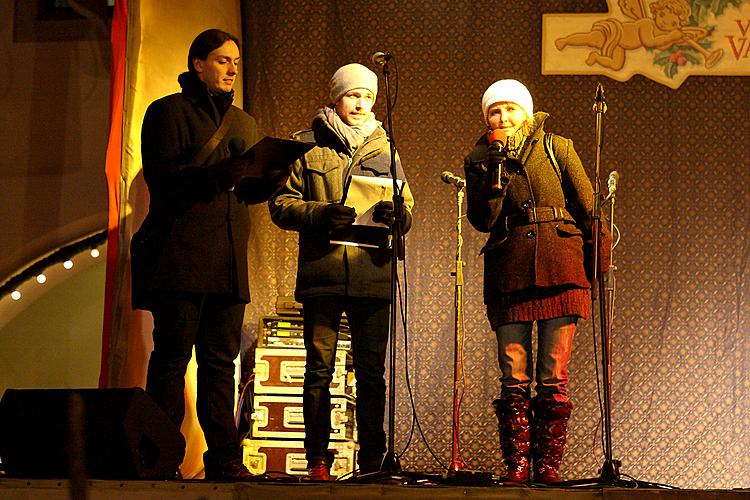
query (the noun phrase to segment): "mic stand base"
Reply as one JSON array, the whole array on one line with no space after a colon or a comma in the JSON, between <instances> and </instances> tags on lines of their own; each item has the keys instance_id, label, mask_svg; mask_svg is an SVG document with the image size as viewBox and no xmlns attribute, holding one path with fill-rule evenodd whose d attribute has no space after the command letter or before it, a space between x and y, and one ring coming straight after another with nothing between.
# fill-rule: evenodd
<instances>
[{"instance_id":1,"label":"mic stand base","mask_svg":"<svg viewBox=\"0 0 750 500\"><path fill-rule=\"evenodd\" d=\"M349 478L342 481L347 483L368 484L394 484L405 485L409 484L438 483L440 478L435 475L402 471L398 457L390 451L386 453L381 464L381 470L368 473L356 474Z\"/></svg>"},{"instance_id":2,"label":"mic stand base","mask_svg":"<svg viewBox=\"0 0 750 500\"><path fill-rule=\"evenodd\" d=\"M494 473L489 471L471 470L464 469L454 470L450 469L443 478L443 483L446 484L473 486L494 486L496 483Z\"/></svg>"},{"instance_id":3,"label":"mic stand base","mask_svg":"<svg viewBox=\"0 0 750 500\"><path fill-rule=\"evenodd\" d=\"M400 476L402 472L400 462L398 458L393 451L388 451L385 455L381 464L381 473L388 474L396 476Z\"/></svg>"},{"instance_id":4,"label":"mic stand base","mask_svg":"<svg viewBox=\"0 0 750 500\"><path fill-rule=\"evenodd\" d=\"M601 468L599 477L565 481L554 483L554 487L588 488L608 486L627 488L666 489L677 489L677 488L666 484L643 481L638 480L629 476L623 477L620 473L619 469L622 463L618 460L612 459L607 459Z\"/></svg>"}]
</instances>

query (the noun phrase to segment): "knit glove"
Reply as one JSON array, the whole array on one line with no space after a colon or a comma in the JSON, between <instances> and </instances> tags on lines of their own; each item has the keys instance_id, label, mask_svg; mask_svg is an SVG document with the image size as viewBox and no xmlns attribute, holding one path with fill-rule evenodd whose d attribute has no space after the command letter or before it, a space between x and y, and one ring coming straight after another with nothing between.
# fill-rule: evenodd
<instances>
[{"instance_id":1,"label":"knit glove","mask_svg":"<svg viewBox=\"0 0 750 500\"><path fill-rule=\"evenodd\" d=\"M393 202L384 200L377 203L373 211L373 218L372 218L374 222L387 224L389 225L393 223L394 219L394 211Z\"/></svg>"},{"instance_id":2,"label":"knit glove","mask_svg":"<svg viewBox=\"0 0 750 500\"><path fill-rule=\"evenodd\" d=\"M323 224L331 228L339 228L353 224L356 218L356 212L354 208L343 205L339 203L328 203L323 209L322 216Z\"/></svg>"},{"instance_id":3,"label":"knit glove","mask_svg":"<svg viewBox=\"0 0 750 500\"><path fill-rule=\"evenodd\" d=\"M488 147L487 152L487 160L486 164L488 169L494 168L499 164L504 161L507 156L507 152L503 151L501 146L499 142L494 142Z\"/></svg>"}]
</instances>

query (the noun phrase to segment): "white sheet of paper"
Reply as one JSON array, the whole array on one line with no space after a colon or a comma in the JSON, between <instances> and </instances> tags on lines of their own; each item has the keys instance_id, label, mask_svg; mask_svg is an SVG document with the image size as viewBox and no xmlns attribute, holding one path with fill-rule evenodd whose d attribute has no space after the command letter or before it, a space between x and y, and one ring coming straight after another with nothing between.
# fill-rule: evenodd
<instances>
[{"instance_id":1,"label":"white sheet of paper","mask_svg":"<svg viewBox=\"0 0 750 500\"><path fill-rule=\"evenodd\" d=\"M372 221L373 211L376 204L381 201L388 201L392 200L393 194L393 180L388 177L377 177L352 175L349 180L342 203L355 209L357 217L353 224L380 227L388 227L387 224ZM397 179L398 188L401 189L403 181Z\"/></svg>"},{"instance_id":2,"label":"white sheet of paper","mask_svg":"<svg viewBox=\"0 0 750 500\"><path fill-rule=\"evenodd\" d=\"M373 221L374 209L378 202L392 200L393 194L393 182L392 178L353 175L348 180L341 203L355 209L356 219L350 231L344 231L331 239L331 243L352 246L359 246L371 248L387 248L390 244L387 232L390 228L387 224ZM397 180L398 189L401 189L403 181Z\"/></svg>"}]
</instances>

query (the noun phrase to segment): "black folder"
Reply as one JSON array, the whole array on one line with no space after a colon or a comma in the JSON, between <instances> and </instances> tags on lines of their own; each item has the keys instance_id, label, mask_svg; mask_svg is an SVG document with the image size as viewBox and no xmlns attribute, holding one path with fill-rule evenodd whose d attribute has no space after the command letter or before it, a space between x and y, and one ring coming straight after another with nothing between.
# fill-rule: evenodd
<instances>
[{"instance_id":1,"label":"black folder","mask_svg":"<svg viewBox=\"0 0 750 500\"><path fill-rule=\"evenodd\" d=\"M242 154L240 158L248 161L246 172L247 177L263 178L278 177L278 172L283 171L288 175L292 164L299 158L315 146L315 144L292 140L266 136Z\"/></svg>"}]
</instances>

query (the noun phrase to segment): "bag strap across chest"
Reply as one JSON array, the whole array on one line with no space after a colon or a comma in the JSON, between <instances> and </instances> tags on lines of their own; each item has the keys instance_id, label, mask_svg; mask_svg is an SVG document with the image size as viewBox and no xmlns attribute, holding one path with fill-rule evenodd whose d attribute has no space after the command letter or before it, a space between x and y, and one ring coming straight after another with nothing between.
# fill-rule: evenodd
<instances>
[{"instance_id":1,"label":"bag strap across chest","mask_svg":"<svg viewBox=\"0 0 750 500\"><path fill-rule=\"evenodd\" d=\"M208 141L203 146L199 152L195 155L191 163L199 166L203 164L213 152L227 133L232 122L233 112L232 114L228 109L224 114L220 125Z\"/></svg>"},{"instance_id":2,"label":"bag strap across chest","mask_svg":"<svg viewBox=\"0 0 750 500\"><path fill-rule=\"evenodd\" d=\"M545 133L543 141L544 141L544 146L545 152L551 162L560 182L562 183L562 172L558 162L555 155L553 142L554 134L550 133Z\"/></svg>"}]
</instances>

